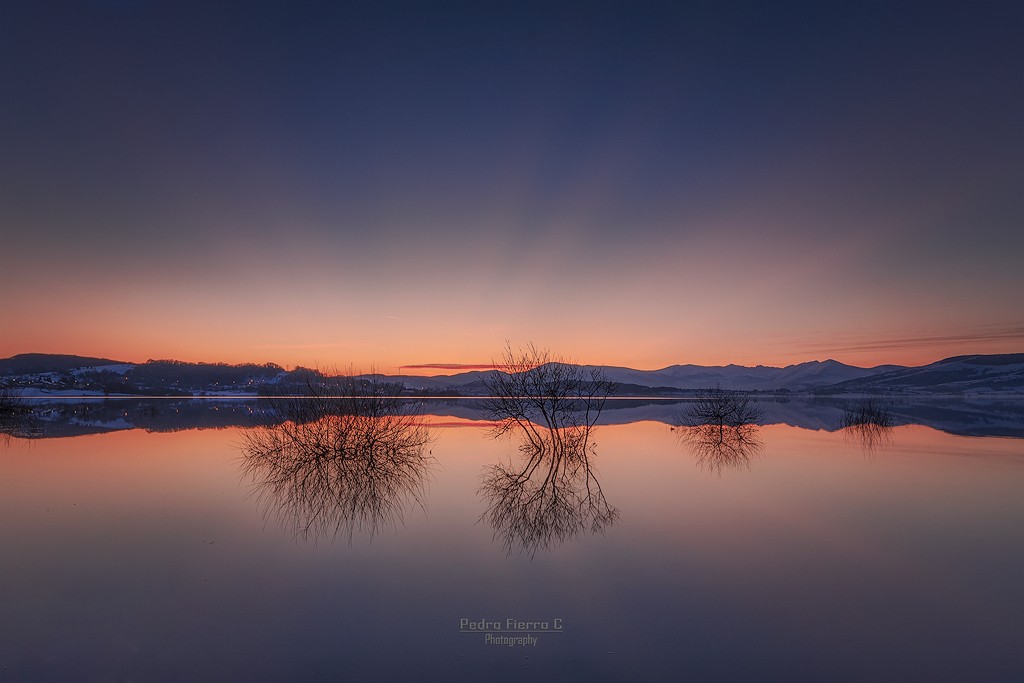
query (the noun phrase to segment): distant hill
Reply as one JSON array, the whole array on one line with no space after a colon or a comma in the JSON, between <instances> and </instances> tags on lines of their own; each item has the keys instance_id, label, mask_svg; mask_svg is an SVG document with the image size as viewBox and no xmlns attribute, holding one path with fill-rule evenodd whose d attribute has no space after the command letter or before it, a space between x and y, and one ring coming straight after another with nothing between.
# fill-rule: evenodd
<instances>
[{"instance_id":1,"label":"distant hill","mask_svg":"<svg viewBox=\"0 0 1024 683\"><path fill-rule=\"evenodd\" d=\"M1024 353L1017 354L983 355L968 355L952 357L923 366L902 369L838 383L829 388L837 393L863 392L868 393L901 393L1024 392Z\"/></svg>"},{"instance_id":2,"label":"distant hill","mask_svg":"<svg viewBox=\"0 0 1024 683\"><path fill-rule=\"evenodd\" d=\"M618 385L617 396L651 396L680 395L713 386L744 391L832 394L871 393L919 394L924 393L1024 393L1024 354L958 356L919 367L885 365L865 369L833 360L813 361L783 367L726 365L722 366L675 365L657 370L639 370L623 367L601 367L605 375ZM307 381L321 381L320 372L303 368L287 371L274 364L189 363L165 360L134 364L107 359L67 355L23 354L0 360L0 376L7 383L32 393L84 393L152 395L225 394L287 394L304 393ZM488 370L430 377L366 375L360 377L392 384L395 392L411 394L480 396L486 393L486 380L500 371Z\"/></svg>"},{"instance_id":3,"label":"distant hill","mask_svg":"<svg viewBox=\"0 0 1024 683\"><path fill-rule=\"evenodd\" d=\"M720 366L677 365L658 370L644 371L615 367L605 368L605 372L613 381L650 386L666 386L681 389L695 389L714 386L737 390L750 390L767 391L786 389L796 391L825 386L848 380L866 377L903 368L903 366L888 365L871 368L860 368L829 359L825 361L812 361L784 367L757 366L751 367L734 365Z\"/></svg>"},{"instance_id":4,"label":"distant hill","mask_svg":"<svg viewBox=\"0 0 1024 683\"><path fill-rule=\"evenodd\" d=\"M16 355L5 359L0 359L0 376L5 376L66 371L86 367L93 367L124 364L124 361L73 355L30 353Z\"/></svg>"},{"instance_id":5,"label":"distant hill","mask_svg":"<svg viewBox=\"0 0 1024 683\"><path fill-rule=\"evenodd\" d=\"M285 372L281 367L273 364L257 365L253 364L231 365L220 363L190 363L167 360L152 360L139 364L92 357L52 354L22 354L6 359L0 359L0 378L4 379L3 384L15 387L27 395L103 394L108 395L149 395L181 396L212 393L256 393L261 386L268 386L280 381Z\"/></svg>"}]
</instances>

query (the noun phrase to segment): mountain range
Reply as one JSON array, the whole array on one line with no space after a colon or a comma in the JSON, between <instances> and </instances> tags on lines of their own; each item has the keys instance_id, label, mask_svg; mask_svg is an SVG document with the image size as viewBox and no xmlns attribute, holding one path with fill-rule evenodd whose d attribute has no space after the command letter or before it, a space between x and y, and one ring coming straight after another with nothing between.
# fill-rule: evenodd
<instances>
[{"instance_id":1,"label":"mountain range","mask_svg":"<svg viewBox=\"0 0 1024 683\"><path fill-rule=\"evenodd\" d=\"M616 396L684 395L712 385L735 390L777 393L853 394L866 393L903 394L1024 394L1024 353L1013 354L956 356L918 367L887 365L865 368L848 365L834 360L812 361L783 367L726 365L722 366L673 365L656 371L607 366L600 367L605 376L618 385ZM22 354L0 360L0 383L28 395L93 394L122 395L251 395L287 393L294 388L301 388L308 378L320 375L319 371L302 368L287 370L275 364L190 363L164 360L135 363L93 357L47 354ZM404 375L362 375L386 382L403 394L441 394L476 396L486 394L485 380L498 369L427 377Z\"/></svg>"}]
</instances>

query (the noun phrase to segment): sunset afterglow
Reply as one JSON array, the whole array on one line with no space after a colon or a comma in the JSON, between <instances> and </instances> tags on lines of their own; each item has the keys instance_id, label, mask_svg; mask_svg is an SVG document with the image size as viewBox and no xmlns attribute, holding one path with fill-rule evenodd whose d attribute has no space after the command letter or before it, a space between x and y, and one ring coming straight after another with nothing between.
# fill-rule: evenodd
<instances>
[{"instance_id":1,"label":"sunset afterglow","mask_svg":"<svg viewBox=\"0 0 1024 683\"><path fill-rule=\"evenodd\" d=\"M855 365L922 364L955 354L1017 352L1024 348L1022 190L1024 151L1019 8L807 6L800 11L762 6L746 21L713 7L659 6L657 12L569 5L535 14L509 7L442 12L414 4L398 15L368 6L349 12L262 6L240 15L216 5L86 2L52 13L30 3L4 8L0 282L0 357L29 352L71 353L138 362L152 358L358 368L393 372L416 365L471 366L491 364L507 343L534 342L582 362L652 369L679 363L781 365L831 358Z\"/></svg>"}]
</instances>

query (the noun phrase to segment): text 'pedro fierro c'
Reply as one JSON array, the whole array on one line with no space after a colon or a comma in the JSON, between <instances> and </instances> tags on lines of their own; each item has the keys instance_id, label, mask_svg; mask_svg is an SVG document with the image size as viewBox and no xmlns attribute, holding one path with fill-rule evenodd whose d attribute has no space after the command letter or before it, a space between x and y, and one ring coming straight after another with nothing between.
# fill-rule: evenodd
<instances>
[{"instance_id":1,"label":"text 'pedro fierro c'","mask_svg":"<svg viewBox=\"0 0 1024 683\"><path fill-rule=\"evenodd\" d=\"M549 621L526 621L508 617L505 621L481 619L476 621L463 617L460 621L460 632L484 634L484 642L489 645L520 646L535 646L538 641L536 634L545 633L563 633L563 621L560 617Z\"/></svg>"}]
</instances>

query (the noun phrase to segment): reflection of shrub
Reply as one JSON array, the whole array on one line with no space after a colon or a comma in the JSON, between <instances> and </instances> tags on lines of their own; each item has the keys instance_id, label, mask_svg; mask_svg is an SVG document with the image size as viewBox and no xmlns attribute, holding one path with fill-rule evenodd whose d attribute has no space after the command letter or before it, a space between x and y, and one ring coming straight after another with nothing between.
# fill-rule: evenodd
<instances>
[{"instance_id":1,"label":"reflection of shrub","mask_svg":"<svg viewBox=\"0 0 1024 683\"><path fill-rule=\"evenodd\" d=\"M868 425L886 428L894 426L894 418L892 414L881 402L874 399L866 399L845 410L839 426L843 428Z\"/></svg>"},{"instance_id":2,"label":"reflection of shrub","mask_svg":"<svg viewBox=\"0 0 1024 683\"><path fill-rule=\"evenodd\" d=\"M728 468L749 468L752 460L762 453L763 443L759 436L760 428L752 424L726 426L711 424L681 427L677 433L680 442L689 448L696 459L698 465L703 469L719 473Z\"/></svg>"},{"instance_id":3,"label":"reflection of shrub","mask_svg":"<svg viewBox=\"0 0 1024 683\"><path fill-rule=\"evenodd\" d=\"M383 528L401 523L408 508L425 508L426 480L434 461L427 448L434 438L413 407L390 395L391 387L382 383L347 377L324 377L320 382L308 382L301 397L270 399L271 406L264 414L264 424L243 433L242 471L250 478L265 515L276 517L280 525L303 539L332 539L340 533L351 539L357 530L372 537Z\"/></svg>"},{"instance_id":4,"label":"reflection of shrub","mask_svg":"<svg viewBox=\"0 0 1024 683\"><path fill-rule=\"evenodd\" d=\"M19 391L12 387L4 386L0 388L0 415L7 416L12 416L25 414L32 411Z\"/></svg>"},{"instance_id":5,"label":"reflection of shrub","mask_svg":"<svg viewBox=\"0 0 1024 683\"><path fill-rule=\"evenodd\" d=\"M7 438L12 437L28 438L36 433L38 427L31 407L18 390L12 387L0 387L0 434Z\"/></svg>"},{"instance_id":6,"label":"reflection of shrub","mask_svg":"<svg viewBox=\"0 0 1024 683\"><path fill-rule=\"evenodd\" d=\"M509 554L518 549L533 557L538 550L548 550L585 532L602 533L617 521L620 512L607 502L586 444L580 446L533 450L524 447L525 462L517 467L502 464L487 466L479 492L487 503L487 509L481 518L491 523L496 537L501 537Z\"/></svg>"},{"instance_id":7,"label":"reflection of shrub","mask_svg":"<svg viewBox=\"0 0 1024 683\"><path fill-rule=\"evenodd\" d=\"M716 387L699 390L696 399L684 407L678 419L680 440L690 448L702 468L721 473L723 469L731 467L748 467L751 460L759 454L763 446L759 436L758 422L763 419L763 409L756 400L746 393Z\"/></svg>"}]
</instances>

